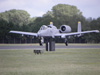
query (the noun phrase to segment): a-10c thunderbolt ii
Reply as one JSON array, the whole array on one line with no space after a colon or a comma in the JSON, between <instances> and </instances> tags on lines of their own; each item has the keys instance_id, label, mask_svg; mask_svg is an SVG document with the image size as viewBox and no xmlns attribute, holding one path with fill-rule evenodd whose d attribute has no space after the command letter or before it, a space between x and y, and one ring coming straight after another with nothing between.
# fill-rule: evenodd
<instances>
[{"instance_id":1,"label":"a-10c thunderbolt ii","mask_svg":"<svg viewBox=\"0 0 100 75\"><path fill-rule=\"evenodd\" d=\"M94 33L99 33L99 30L95 30L85 31L81 31L81 22L79 21L78 23L77 32L71 32L71 27L67 25L61 25L59 30L58 28L57 30L57 27L53 25L53 22L50 22L50 25L46 26L47 25L43 25L39 28L41 29L36 33L29 32L15 31L11 30L10 33L14 33L24 35L29 35L37 37L39 37L40 42L39 42L41 46L43 44L44 40L44 38L53 38L58 37L65 38L65 44L68 45L67 38L66 37L74 35L79 37L80 36L83 34L87 33L91 33L96 32Z\"/></svg>"}]
</instances>

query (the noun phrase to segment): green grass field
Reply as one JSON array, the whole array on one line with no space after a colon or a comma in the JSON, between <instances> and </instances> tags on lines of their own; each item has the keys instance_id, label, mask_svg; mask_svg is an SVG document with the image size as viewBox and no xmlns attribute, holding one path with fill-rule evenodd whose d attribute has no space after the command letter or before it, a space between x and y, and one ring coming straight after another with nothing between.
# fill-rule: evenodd
<instances>
[{"instance_id":1,"label":"green grass field","mask_svg":"<svg viewBox=\"0 0 100 75\"><path fill-rule=\"evenodd\" d=\"M56 51L54 52L48 52L44 51L44 53L40 55L35 55L33 52L33 50L0 50L0 75L100 75L100 49L56 49Z\"/></svg>"}]
</instances>

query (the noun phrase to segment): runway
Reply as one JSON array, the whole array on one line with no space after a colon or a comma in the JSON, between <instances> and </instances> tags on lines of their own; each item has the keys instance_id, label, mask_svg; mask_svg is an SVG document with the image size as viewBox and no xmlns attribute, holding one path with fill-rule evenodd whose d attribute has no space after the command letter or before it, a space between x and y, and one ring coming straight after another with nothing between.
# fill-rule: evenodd
<instances>
[{"instance_id":1,"label":"runway","mask_svg":"<svg viewBox=\"0 0 100 75\"><path fill-rule=\"evenodd\" d=\"M8 45L2 45L4 46L0 46L0 50L5 50L14 49L12 50L17 49L45 49L45 44L44 46L34 45L10 45L6 46ZM58 49L73 49L77 48L75 49L79 48L78 49L91 48L91 49L94 48L92 49L96 48L100 49L100 45L85 45L87 44L83 45L77 45L79 44L75 45L71 45L65 46L64 44L62 45L55 45L55 48Z\"/></svg>"}]
</instances>

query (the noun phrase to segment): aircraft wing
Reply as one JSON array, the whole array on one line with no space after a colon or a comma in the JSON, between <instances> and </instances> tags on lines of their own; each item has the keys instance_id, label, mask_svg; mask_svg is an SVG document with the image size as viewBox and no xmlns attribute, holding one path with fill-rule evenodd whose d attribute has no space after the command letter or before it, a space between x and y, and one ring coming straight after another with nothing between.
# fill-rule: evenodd
<instances>
[{"instance_id":1,"label":"aircraft wing","mask_svg":"<svg viewBox=\"0 0 100 75\"><path fill-rule=\"evenodd\" d=\"M54 35L57 36L62 36L60 37L65 38L65 36L70 36L75 35L79 35L87 33L91 33L96 32L94 33L99 33L99 31L97 30L90 30L92 31L87 31L79 32L67 33L59 33Z\"/></svg>"},{"instance_id":2,"label":"aircraft wing","mask_svg":"<svg viewBox=\"0 0 100 75\"><path fill-rule=\"evenodd\" d=\"M8 33L13 33L25 35L37 36L37 33L26 32L18 31L11 31Z\"/></svg>"}]
</instances>

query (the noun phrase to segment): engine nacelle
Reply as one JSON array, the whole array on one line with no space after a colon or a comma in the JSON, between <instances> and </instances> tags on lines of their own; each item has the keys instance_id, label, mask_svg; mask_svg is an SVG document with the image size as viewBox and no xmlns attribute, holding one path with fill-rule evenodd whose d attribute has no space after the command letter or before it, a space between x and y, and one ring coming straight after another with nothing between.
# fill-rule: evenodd
<instances>
[{"instance_id":1,"label":"engine nacelle","mask_svg":"<svg viewBox=\"0 0 100 75\"><path fill-rule=\"evenodd\" d=\"M60 28L60 32L62 33L66 33L71 32L71 27L67 25L61 25Z\"/></svg>"}]
</instances>

